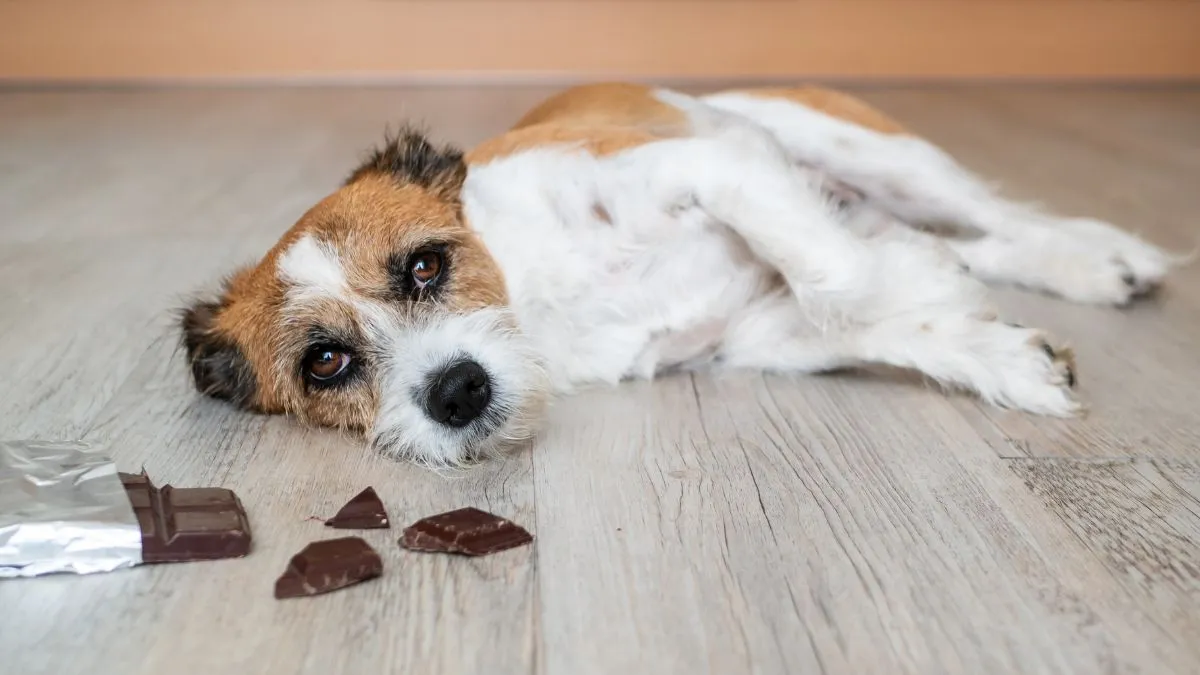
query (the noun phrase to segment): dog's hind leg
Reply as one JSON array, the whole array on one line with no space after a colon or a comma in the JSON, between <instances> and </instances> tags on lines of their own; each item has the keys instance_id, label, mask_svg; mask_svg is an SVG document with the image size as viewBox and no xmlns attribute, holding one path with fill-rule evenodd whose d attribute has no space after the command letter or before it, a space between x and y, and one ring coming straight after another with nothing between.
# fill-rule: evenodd
<instances>
[{"instance_id":1,"label":"dog's hind leg","mask_svg":"<svg viewBox=\"0 0 1200 675\"><path fill-rule=\"evenodd\" d=\"M988 282L1021 285L1077 302L1122 305L1160 285L1172 265L1183 261L1115 226L1094 219L1058 217L1038 207L1009 200L936 146L908 133L862 104L850 106L851 97L824 113L812 105L812 89L723 92L701 98L707 104L753 121L773 133L794 161L818 168L863 193L872 204L913 226L947 226L975 238L947 240L978 277Z\"/></svg>"},{"instance_id":2,"label":"dog's hind leg","mask_svg":"<svg viewBox=\"0 0 1200 675\"><path fill-rule=\"evenodd\" d=\"M1064 360L1041 333L1000 323L986 299L987 288L963 272L958 258L930 237L895 227L866 238L843 225L811 174L794 165L761 129L734 124L713 126L701 137L660 141L629 150L606 160L616 182L609 187L624 193L649 195L664 210L695 207L736 232L759 258L782 275L791 291L770 308L792 319L772 323L772 312L750 313L729 338L724 356L730 364L805 371L822 370L849 362L875 362L917 370L947 385L964 387L996 403L1043 414L1070 415L1079 409L1070 393ZM767 325L758 337L746 326L765 317ZM790 329L808 328L805 336Z\"/></svg>"}]
</instances>

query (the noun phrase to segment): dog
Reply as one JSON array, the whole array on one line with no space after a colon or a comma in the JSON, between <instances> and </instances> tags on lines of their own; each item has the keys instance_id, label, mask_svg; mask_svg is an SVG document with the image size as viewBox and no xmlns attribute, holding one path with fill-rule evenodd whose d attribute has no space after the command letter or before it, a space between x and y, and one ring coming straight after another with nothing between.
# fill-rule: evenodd
<instances>
[{"instance_id":1,"label":"dog","mask_svg":"<svg viewBox=\"0 0 1200 675\"><path fill-rule=\"evenodd\" d=\"M191 301L180 311L180 329L194 386L203 394L258 413L291 415L305 423L351 431L391 456L434 466L462 466L534 437L550 400L585 389L679 370L734 369L819 373L876 364L915 371L946 389L964 390L989 404L1037 415L1069 417L1080 413L1072 352L1041 330L1005 323L988 300L989 285L1009 284L1084 303L1121 307L1159 287L1178 258L1113 225L1087 218L1069 218L1007 200L943 151L847 93L814 87L725 90L699 95L623 82L572 87L542 101L505 132L464 153L408 126L386 136L337 189L307 211L256 264L232 272L217 295Z\"/></svg>"}]
</instances>

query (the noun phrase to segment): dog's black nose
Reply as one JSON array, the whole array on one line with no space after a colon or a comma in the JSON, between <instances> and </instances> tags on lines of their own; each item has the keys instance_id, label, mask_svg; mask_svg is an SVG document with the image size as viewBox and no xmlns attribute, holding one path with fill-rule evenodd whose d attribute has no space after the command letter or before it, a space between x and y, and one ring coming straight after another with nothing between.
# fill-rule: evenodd
<instances>
[{"instance_id":1,"label":"dog's black nose","mask_svg":"<svg viewBox=\"0 0 1200 675\"><path fill-rule=\"evenodd\" d=\"M476 362L466 360L453 363L434 377L426 403L426 409L431 418L440 423L453 427L462 427L478 417L486 408L491 398L490 381L486 371Z\"/></svg>"}]
</instances>

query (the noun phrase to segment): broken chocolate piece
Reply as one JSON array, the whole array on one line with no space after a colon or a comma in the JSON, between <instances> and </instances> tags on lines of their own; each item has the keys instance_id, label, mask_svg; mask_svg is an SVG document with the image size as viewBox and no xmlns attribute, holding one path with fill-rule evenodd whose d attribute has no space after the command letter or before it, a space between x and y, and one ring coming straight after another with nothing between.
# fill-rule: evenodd
<instances>
[{"instance_id":1,"label":"broken chocolate piece","mask_svg":"<svg viewBox=\"0 0 1200 675\"><path fill-rule=\"evenodd\" d=\"M231 490L219 488L176 488L170 485L158 489L145 473L131 474L121 472L120 477L141 528L143 563L183 562L241 557L250 552L251 534L247 515L239 499Z\"/></svg>"},{"instance_id":2,"label":"broken chocolate piece","mask_svg":"<svg viewBox=\"0 0 1200 675\"><path fill-rule=\"evenodd\" d=\"M382 572L382 560L376 551L363 539L356 537L346 537L312 542L292 557L286 570L276 581L274 595L278 599L318 595L350 586L380 576Z\"/></svg>"},{"instance_id":3,"label":"broken chocolate piece","mask_svg":"<svg viewBox=\"0 0 1200 675\"><path fill-rule=\"evenodd\" d=\"M422 519L407 527L400 542L401 546L414 551L454 553L471 556L481 556L509 549L533 542L533 536L524 528L496 515L472 507L468 507Z\"/></svg>"},{"instance_id":4,"label":"broken chocolate piece","mask_svg":"<svg viewBox=\"0 0 1200 675\"><path fill-rule=\"evenodd\" d=\"M368 487L345 504L335 516L324 522L326 526L342 529L360 529L389 528L390 524L385 508L373 487Z\"/></svg>"}]
</instances>

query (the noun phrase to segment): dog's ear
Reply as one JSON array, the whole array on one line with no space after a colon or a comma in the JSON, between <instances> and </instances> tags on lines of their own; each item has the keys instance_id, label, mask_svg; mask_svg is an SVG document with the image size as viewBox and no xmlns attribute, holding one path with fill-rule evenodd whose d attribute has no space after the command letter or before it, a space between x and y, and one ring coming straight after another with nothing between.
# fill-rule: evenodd
<instances>
[{"instance_id":1,"label":"dog's ear","mask_svg":"<svg viewBox=\"0 0 1200 675\"><path fill-rule=\"evenodd\" d=\"M391 176L400 182L415 184L431 191L440 198L450 202L458 202L467 173L467 168L462 151L451 145L435 146L424 134L412 127L406 126L394 135L385 135L385 143L372 151L368 156L351 174L345 183L350 184L368 174L382 174Z\"/></svg>"},{"instance_id":2,"label":"dog's ear","mask_svg":"<svg viewBox=\"0 0 1200 675\"><path fill-rule=\"evenodd\" d=\"M200 393L214 398L228 401L241 408L250 408L256 393L256 381L252 368L239 347L232 339L220 332L217 326L217 319L222 307L221 303L213 301L196 301L180 311L179 323L182 344L185 348L194 386Z\"/></svg>"}]
</instances>

